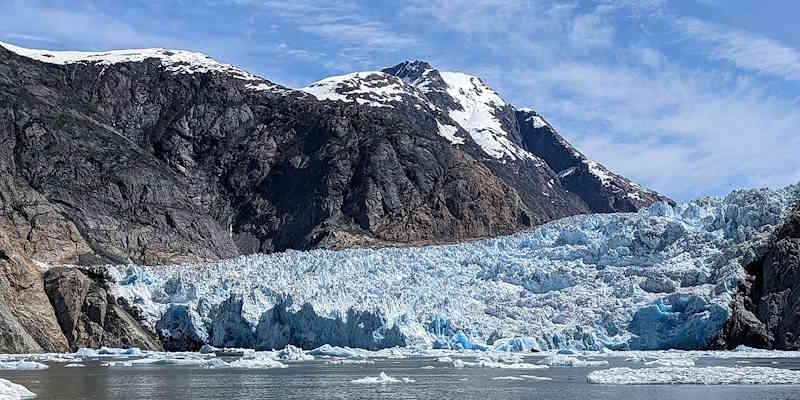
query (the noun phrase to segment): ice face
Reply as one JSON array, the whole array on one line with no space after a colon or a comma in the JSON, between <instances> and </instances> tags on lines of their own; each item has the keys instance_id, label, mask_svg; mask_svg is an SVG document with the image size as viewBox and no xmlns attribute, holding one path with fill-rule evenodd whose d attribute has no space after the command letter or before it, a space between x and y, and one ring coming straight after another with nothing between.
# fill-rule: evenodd
<instances>
[{"instance_id":1,"label":"ice face","mask_svg":"<svg viewBox=\"0 0 800 400\"><path fill-rule=\"evenodd\" d=\"M403 345L473 349L493 348L525 351L569 348L582 350L625 349L704 348L720 331L728 317L731 298L744 274L743 266L755 259L765 244L768 235L783 219L790 204L797 199L797 186L774 190L740 190L722 198L708 198L674 206L659 202L637 213L575 216L509 236L454 245L408 248L296 251L236 258L208 264L149 267L136 265L112 267L112 293L126 298L163 336L174 337L179 333L225 345L255 343L255 348L282 348L289 344L309 349L325 344L375 349ZM196 312L178 313L176 307Z\"/></svg>"}]
</instances>

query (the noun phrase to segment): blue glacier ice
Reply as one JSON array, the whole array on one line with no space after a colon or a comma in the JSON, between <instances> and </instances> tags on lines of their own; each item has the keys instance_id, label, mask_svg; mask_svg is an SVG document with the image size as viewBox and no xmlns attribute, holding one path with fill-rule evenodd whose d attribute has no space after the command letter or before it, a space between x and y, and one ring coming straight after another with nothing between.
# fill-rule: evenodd
<instances>
[{"instance_id":1,"label":"blue glacier ice","mask_svg":"<svg viewBox=\"0 0 800 400\"><path fill-rule=\"evenodd\" d=\"M402 248L296 251L267 255L252 255L210 263L151 267L132 265L110 267L112 293L125 298L160 336L207 343L216 346L243 346L267 349L294 345L309 349L324 344L375 349L396 346L411 346L518 351L566 349L586 350L627 349L703 348L720 332L728 317L731 298L744 274L744 266L761 255L770 233L782 221L790 205L797 199L797 185L779 189L738 190L723 198L705 198L672 206L661 202L635 213L576 216L555 221L518 234L460 244Z\"/></svg>"}]
</instances>

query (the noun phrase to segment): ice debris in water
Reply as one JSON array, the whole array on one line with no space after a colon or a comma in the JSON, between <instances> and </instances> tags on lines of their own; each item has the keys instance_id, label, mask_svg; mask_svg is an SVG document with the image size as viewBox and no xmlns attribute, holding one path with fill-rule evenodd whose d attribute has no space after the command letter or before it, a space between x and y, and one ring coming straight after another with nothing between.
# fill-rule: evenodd
<instances>
[{"instance_id":1,"label":"ice debris in water","mask_svg":"<svg viewBox=\"0 0 800 400\"><path fill-rule=\"evenodd\" d=\"M280 350L277 354L277 358L281 360L290 361L307 361L314 360L314 356L306 353L301 349L297 347L291 345L287 345L284 349Z\"/></svg>"},{"instance_id":2,"label":"ice debris in water","mask_svg":"<svg viewBox=\"0 0 800 400\"><path fill-rule=\"evenodd\" d=\"M0 379L0 399L7 400L13 400L28 399L35 398L36 394L32 392L25 387L21 385L12 382L5 379Z\"/></svg>"},{"instance_id":3,"label":"ice debris in water","mask_svg":"<svg viewBox=\"0 0 800 400\"><path fill-rule=\"evenodd\" d=\"M262 369L283 368L287 368L287 365L275 360L268 358L257 358L249 359L243 358L229 363L230 368L251 369Z\"/></svg>"},{"instance_id":4,"label":"ice debris in water","mask_svg":"<svg viewBox=\"0 0 800 400\"><path fill-rule=\"evenodd\" d=\"M491 379L496 380L502 380L517 381L521 381L525 379L521 377L511 376L497 376L499 377L494 377Z\"/></svg>"},{"instance_id":5,"label":"ice debris in water","mask_svg":"<svg viewBox=\"0 0 800 400\"><path fill-rule=\"evenodd\" d=\"M607 366L609 363L605 360L583 360L573 356L554 354L546 357L540 361L540 365L545 365L553 367L576 367L580 368L593 367L598 367Z\"/></svg>"},{"instance_id":6,"label":"ice debris in water","mask_svg":"<svg viewBox=\"0 0 800 400\"><path fill-rule=\"evenodd\" d=\"M77 368L86 367L86 365L85 364L77 363L71 363L64 365L64 368Z\"/></svg>"},{"instance_id":7,"label":"ice debris in water","mask_svg":"<svg viewBox=\"0 0 800 400\"><path fill-rule=\"evenodd\" d=\"M356 384L377 384L404 383L414 383L415 380L407 378L397 379L392 377L388 375L384 372L380 372L379 376L375 377L367 377L356 379L349 382Z\"/></svg>"},{"instance_id":8,"label":"ice debris in water","mask_svg":"<svg viewBox=\"0 0 800 400\"><path fill-rule=\"evenodd\" d=\"M350 358L354 358L363 357L363 353L356 349L353 349L346 347L331 346L331 345L326 344L310 351L309 354L313 356L330 357Z\"/></svg>"},{"instance_id":9,"label":"ice debris in water","mask_svg":"<svg viewBox=\"0 0 800 400\"><path fill-rule=\"evenodd\" d=\"M765 367L659 367L638 369L626 368L616 368L593 371L588 376L588 382L596 384L633 385L658 384L691 384L714 385L741 384L800 384L800 371Z\"/></svg>"},{"instance_id":10,"label":"ice debris in water","mask_svg":"<svg viewBox=\"0 0 800 400\"><path fill-rule=\"evenodd\" d=\"M294 251L268 255L253 255L211 263L168 266L120 266L111 268L113 294L125 298L140 311L148 323L175 338L183 334L215 344L227 341L227 332L256 348L282 347L292 340L276 338L275 333L285 329L321 339L313 345L354 346L372 349L395 346L436 346L452 349L485 349L490 341L497 350L526 351L570 348L582 350L627 349L704 348L719 333L730 315L731 298L744 274L744 266L756 258L769 233L782 222L789 205L797 198L797 185L781 189L738 190L723 198L707 198L673 206L661 202L635 213L582 215L561 219L515 235L466 243L409 248ZM332 347L348 355L321 351L314 355L353 358L344 347ZM274 315L285 315L285 325L278 326ZM183 314L166 311L179 308L187 309Z\"/></svg>"},{"instance_id":11,"label":"ice debris in water","mask_svg":"<svg viewBox=\"0 0 800 400\"><path fill-rule=\"evenodd\" d=\"M38 363L40 362L24 361L4 361L0 363L0 370L41 370L49 368L46 364Z\"/></svg>"},{"instance_id":12,"label":"ice debris in water","mask_svg":"<svg viewBox=\"0 0 800 400\"><path fill-rule=\"evenodd\" d=\"M694 367L695 363L694 359L688 358L683 359L659 359L651 361L644 362L644 366L655 367Z\"/></svg>"},{"instance_id":13,"label":"ice debris in water","mask_svg":"<svg viewBox=\"0 0 800 400\"><path fill-rule=\"evenodd\" d=\"M81 357L91 357L114 356L142 356L143 352L138 348L134 347L130 348L120 348L102 347L98 349L85 348L81 348L74 354Z\"/></svg>"},{"instance_id":14,"label":"ice debris in water","mask_svg":"<svg viewBox=\"0 0 800 400\"><path fill-rule=\"evenodd\" d=\"M535 381L549 381L553 379L549 377L544 377L529 375L520 375L520 377L530 380Z\"/></svg>"},{"instance_id":15,"label":"ice debris in water","mask_svg":"<svg viewBox=\"0 0 800 400\"><path fill-rule=\"evenodd\" d=\"M479 357L475 362L471 362L457 359L452 362L454 368L460 369L461 368L480 368L503 369L517 369L521 370L540 369L545 369L549 367L547 365L543 365L520 362L508 363L504 363L484 357Z\"/></svg>"}]
</instances>

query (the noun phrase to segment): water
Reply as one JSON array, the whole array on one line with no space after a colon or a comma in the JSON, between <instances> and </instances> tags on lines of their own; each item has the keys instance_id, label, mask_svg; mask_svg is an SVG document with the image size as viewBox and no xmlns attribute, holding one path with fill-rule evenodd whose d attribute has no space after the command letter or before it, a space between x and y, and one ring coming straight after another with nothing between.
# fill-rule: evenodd
<instances>
[{"instance_id":1,"label":"water","mask_svg":"<svg viewBox=\"0 0 800 400\"><path fill-rule=\"evenodd\" d=\"M148 365L116 368L102 367L100 361L86 361L87 368L64 368L62 364L50 364L50 369L39 371L1 371L0 376L25 386L38 395L37 399L80 400L112 399L116 400L261 399L583 399L638 399L725 400L800 399L800 385L773 386L759 385L704 386L698 385L626 386L589 385L585 379L592 368L553 368L541 370L455 369L449 364L439 363L433 358L400 359L377 359L373 365L329 365L324 360L293 363L286 369L250 370L222 369L212 370L193 367ZM699 359L696 366L760 366L800 369L800 359ZM349 381L367 376L376 376L382 371L395 378L410 378L416 382L379 385L354 384ZM491 378L521 375L549 376L553 381L525 381L495 380ZM623 366L636 367L634 363L612 358L610 367ZM536 357L525 362L537 362ZM432 365L436 369L421 369Z\"/></svg>"}]
</instances>

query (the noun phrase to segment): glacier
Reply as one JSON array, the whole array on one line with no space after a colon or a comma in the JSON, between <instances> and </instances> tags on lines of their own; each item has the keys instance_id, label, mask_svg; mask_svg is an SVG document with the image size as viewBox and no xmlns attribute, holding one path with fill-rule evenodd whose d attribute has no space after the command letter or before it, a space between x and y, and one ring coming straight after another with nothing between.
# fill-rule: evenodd
<instances>
[{"instance_id":1,"label":"glacier","mask_svg":"<svg viewBox=\"0 0 800 400\"><path fill-rule=\"evenodd\" d=\"M563 349L602 350L705 349L721 331L729 316L731 299L744 273L744 266L757 258L774 228L780 224L798 195L798 185L777 189L738 190L723 198L705 198L672 206L661 202L635 213L581 215L567 218L508 236L459 244L403 248L296 251L267 255L244 256L212 263L159 266L124 265L107 267L112 294L125 299L145 321L143 325L174 345L173 349L197 350L204 344L220 347L247 347L262 350L279 349L291 344L308 350L330 344L328 351L354 352L356 348L374 350L397 346L462 350L543 351Z\"/></svg>"}]
</instances>

